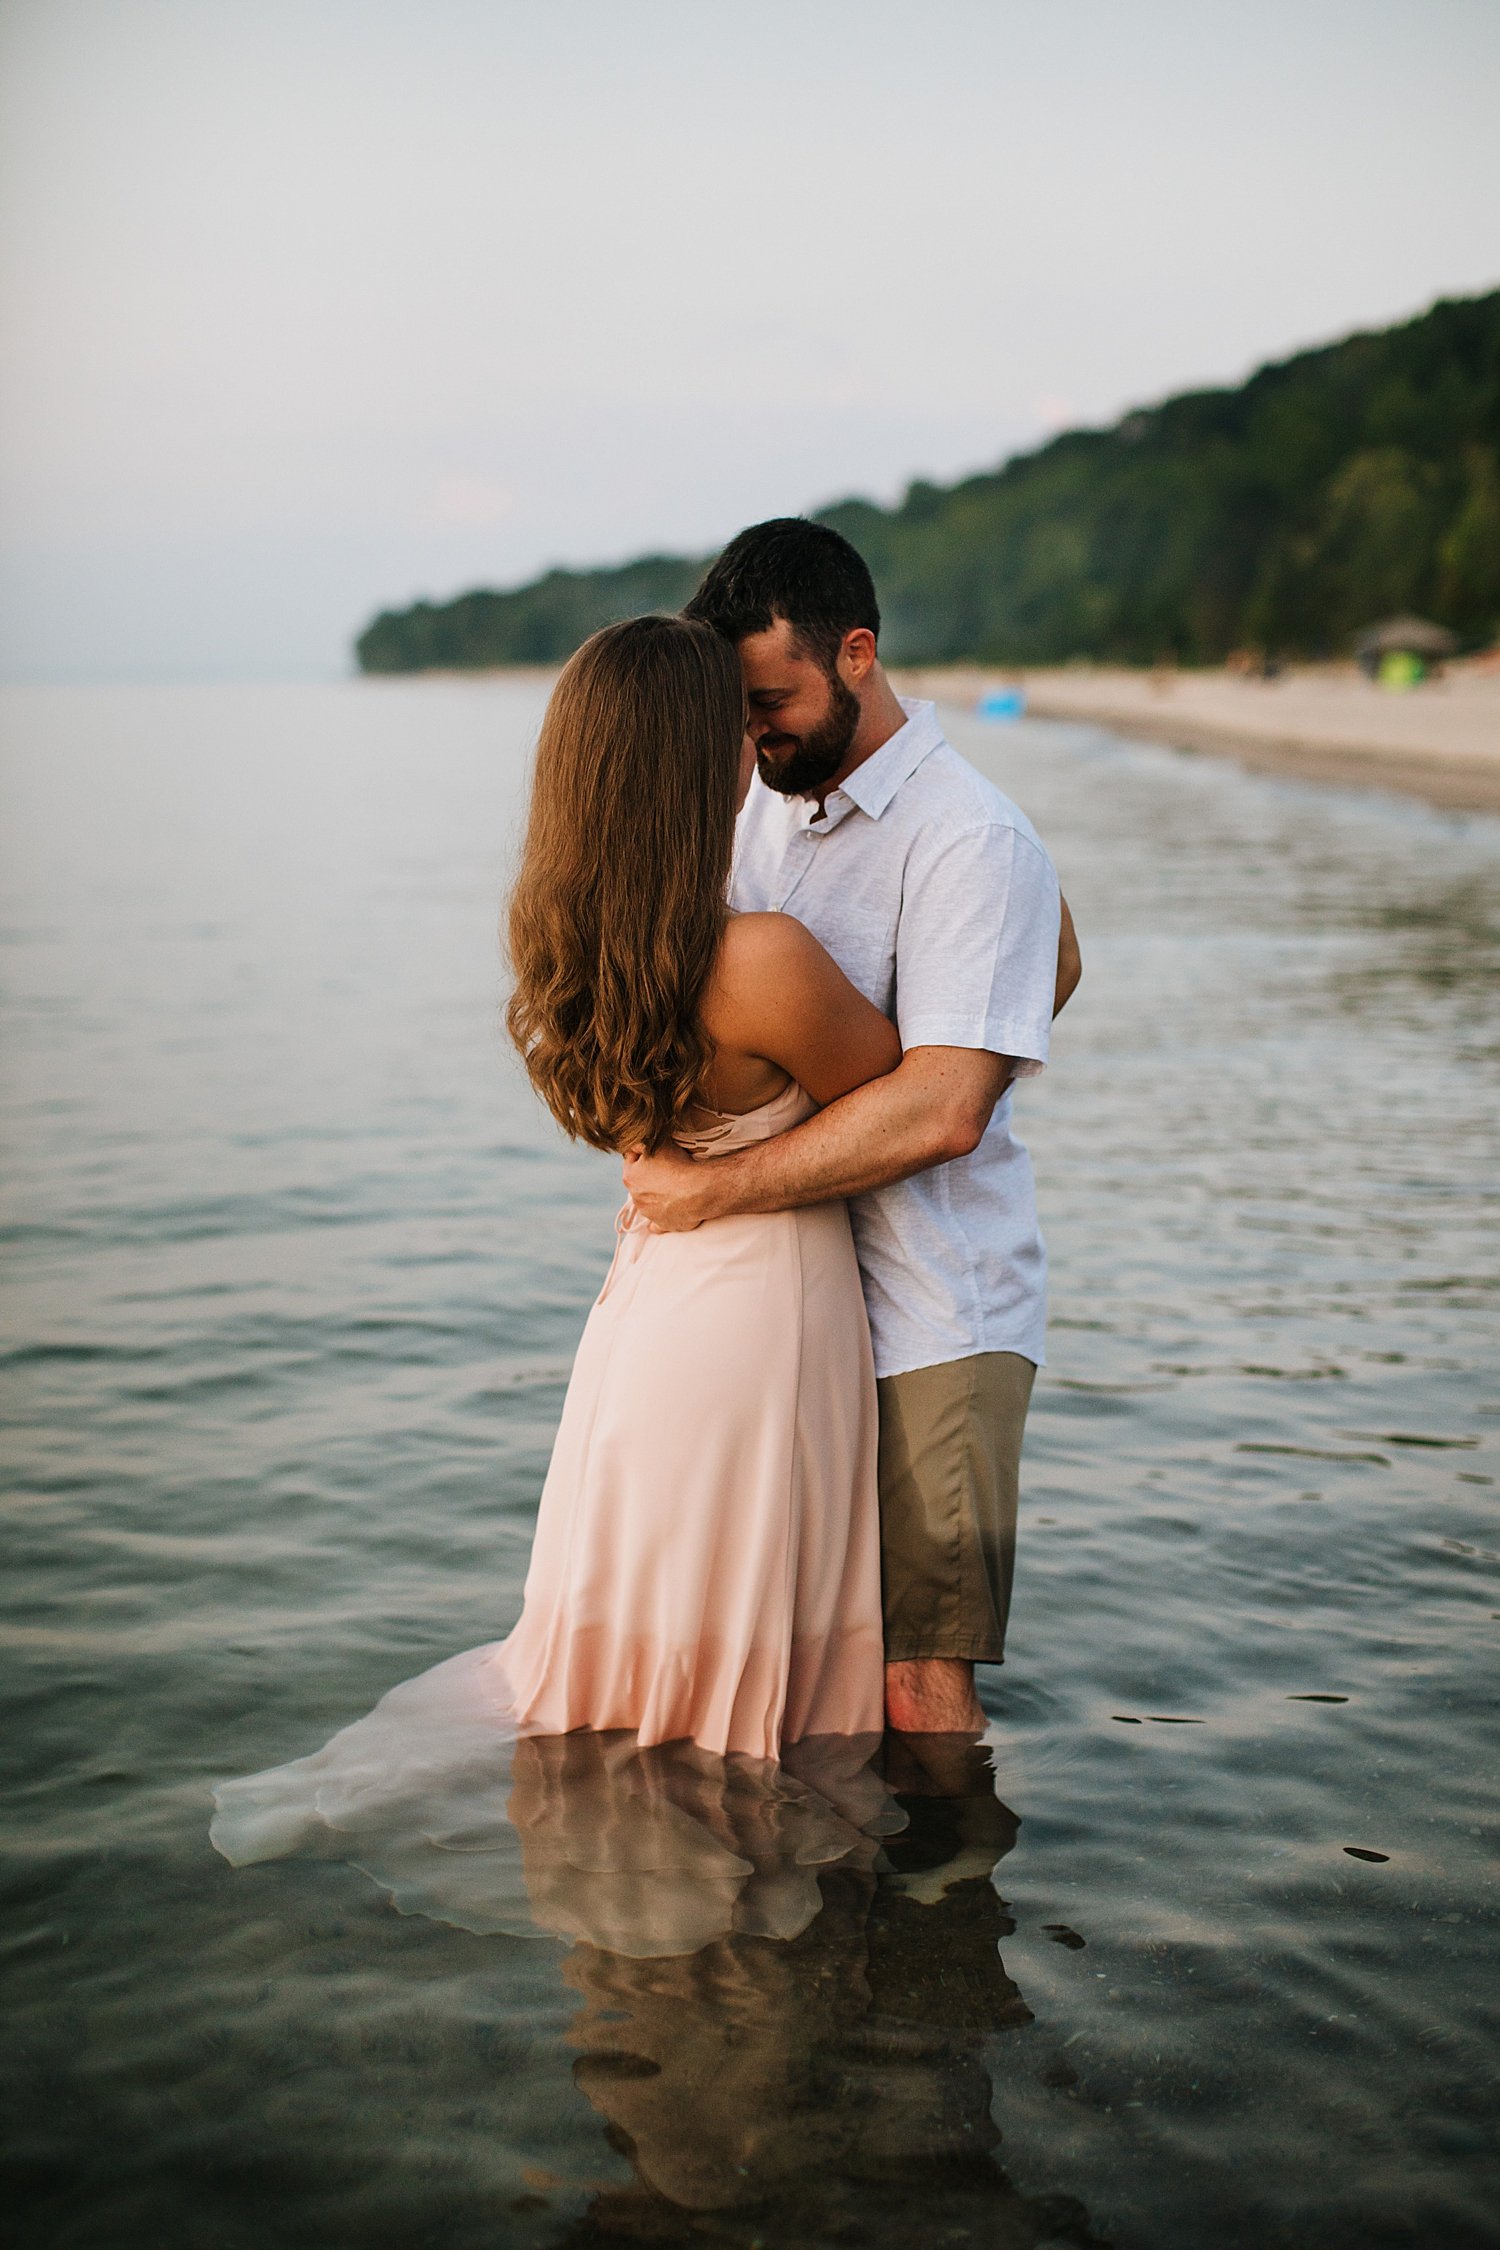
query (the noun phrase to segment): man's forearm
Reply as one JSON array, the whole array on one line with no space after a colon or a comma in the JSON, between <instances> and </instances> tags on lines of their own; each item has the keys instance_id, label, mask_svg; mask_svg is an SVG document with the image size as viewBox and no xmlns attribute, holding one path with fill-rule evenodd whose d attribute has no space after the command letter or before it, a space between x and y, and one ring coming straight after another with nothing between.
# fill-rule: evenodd
<instances>
[{"instance_id":1,"label":"man's forearm","mask_svg":"<svg viewBox=\"0 0 1500 2250\"><path fill-rule=\"evenodd\" d=\"M718 1158L704 1159L703 1193L713 1216L772 1212L841 1199L871 1190L916 1173L942 1158L928 1151L927 1139L875 1097L882 1082L876 1081L846 1096L800 1126L769 1140Z\"/></svg>"},{"instance_id":2,"label":"man's forearm","mask_svg":"<svg viewBox=\"0 0 1500 2250\"><path fill-rule=\"evenodd\" d=\"M976 1145L1009 1074L997 1057L998 1080L977 1103L957 1070L944 1062L946 1051L928 1049L909 1055L894 1073L861 1086L800 1126L770 1140L703 1163L702 1193L708 1217L772 1212L843 1199L886 1186L964 1153Z\"/></svg>"}]
</instances>

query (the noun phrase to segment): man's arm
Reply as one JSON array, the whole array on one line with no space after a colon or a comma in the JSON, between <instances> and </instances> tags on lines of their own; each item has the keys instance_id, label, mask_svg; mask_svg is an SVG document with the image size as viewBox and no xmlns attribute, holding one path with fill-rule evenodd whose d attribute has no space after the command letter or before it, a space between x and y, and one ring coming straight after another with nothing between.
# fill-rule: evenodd
<instances>
[{"instance_id":1,"label":"man's arm","mask_svg":"<svg viewBox=\"0 0 1500 2250\"><path fill-rule=\"evenodd\" d=\"M1038 1039L1038 1021L1062 1008L1080 979L1077 939L1049 861L1034 843L1018 851L1015 835L988 826L943 842L925 866L916 894L936 903L937 913L904 915L899 963L902 1015L916 1037L897 1068L837 1100L801 1126L764 1143L698 1164L670 1146L651 1157L626 1162L625 1186L643 1215L664 1231L687 1231L707 1221L740 1213L767 1213L868 1193L976 1149L1017 1066L1016 1057L981 1044L946 1044L945 1036L994 1035L996 1049L1007 1044L1005 1033ZM1057 954L1027 948L1025 933L1051 912L1058 914ZM968 960L982 974L965 1001L956 972ZM1046 1051L1044 1038L1018 1050L1033 1066ZM992 923L989 901L1003 901L1001 921Z\"/></svg>"},{"instance_id":2,"label":"man's arm","mask_svg":"<svg viewBox=\"0 0 1500 2250\"><path fill-rule=\"evenodd\" d=\"M792 1131L760 1144L700 1164L670 1145L651 1158L629 1158L624 1167L624 1185L643 1214L663 1231L686 1231L715 1218L742 1213L767 1213L867 1193L974 1150L1015 1071L1015 1059L965 1047L919 1046L909 1051L895 1070L858 1088ZM1081 979L1081 956L1067 900L1061 899L1054 1015L1065 1006Z\"/></svg>"},{"instance_id":3,"label":"man's arm","mask_svg":"<svg viewBox=\"0 0 1500 2250\"><path fill-rule=\"evenodd\" d=\"M675 1149L625 1161L624 1182L638 1209L662 1231L688 1231L712 1219L743 1213L766 1213L837 1200L879 1188L974 1150L1015 1069L1012 1059L977 1049L931 1046L911 1049L894 1071L855 1089L797 1128L750 1147L700 1162Z\"/></svg>"},{"instance_id":4,"label":"man's arm","mask_svg":"<svg viewBox=\"0 0 1500 2250\"><path fill-rule=\"evenodd\" d=\"M1067 1003L1080 982L1082 972L1081 955L1072 916L1065 897L1059 894L1060 921L1056 988L1053 1009L1054 1018Z\"/></svg>"}]
</instances>

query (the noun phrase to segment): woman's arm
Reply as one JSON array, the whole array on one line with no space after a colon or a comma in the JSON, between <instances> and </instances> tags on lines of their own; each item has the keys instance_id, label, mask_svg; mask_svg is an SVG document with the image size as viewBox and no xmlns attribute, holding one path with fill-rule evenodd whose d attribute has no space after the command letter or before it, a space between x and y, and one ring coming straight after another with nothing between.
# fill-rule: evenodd
<instances>
[{"instance_id":1,"label":"woman's arm","mask_svg":"<svg viewBox=\"0 0 1500 2250\"><path fill-rule=\"evenodd\" d=\"M787 1072L822 1106L895 1069L902 1057L898 1034L888 1019L853 986L817 939L793 917L779 912L735 915L729 923L702 1010L703 1025L720 1050L759 1057Z\"/></svg>"}]
</instances>

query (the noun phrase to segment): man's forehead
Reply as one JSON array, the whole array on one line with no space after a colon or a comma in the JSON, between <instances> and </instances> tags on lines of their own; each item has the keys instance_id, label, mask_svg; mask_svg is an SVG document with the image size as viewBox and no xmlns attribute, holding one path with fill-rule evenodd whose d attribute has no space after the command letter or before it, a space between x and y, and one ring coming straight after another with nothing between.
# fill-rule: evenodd
<instances>
[{"instance_id":1,"label":"man's forehead","mask_svg":"<svg viewBox=\"0 0 1500 2250\"><path fill-rule=\"evenodd\" d=\"M745 636L737 645L747 684L752 690L800 677L809 666L818 670L816 661L799 640L794 627L785 619L777 617L767 629Z\"/></svg>"}]
</instances>

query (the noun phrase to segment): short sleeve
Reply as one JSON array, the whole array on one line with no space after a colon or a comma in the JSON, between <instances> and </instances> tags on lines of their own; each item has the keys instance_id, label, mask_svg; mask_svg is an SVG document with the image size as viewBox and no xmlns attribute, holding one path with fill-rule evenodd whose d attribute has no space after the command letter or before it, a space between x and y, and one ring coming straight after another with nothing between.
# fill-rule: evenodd
<instances>
[{"instance_id":1,"label":"short sleeve","mask_svg":"<svg viewBox=\"0 0 1500 2250\"><path fill-rule=\"evenodd\" d=\"M940 1045L980 1049L1016 1058L1019 1076L1031 1074L1045 1066L1055 998L1060 918L1059 885L1053 865L1039 843L1006 822L988 820L925 850L919 839L906 868L897 940L896 1018L904 1047Z\"/></svg>"}]
</instances>

